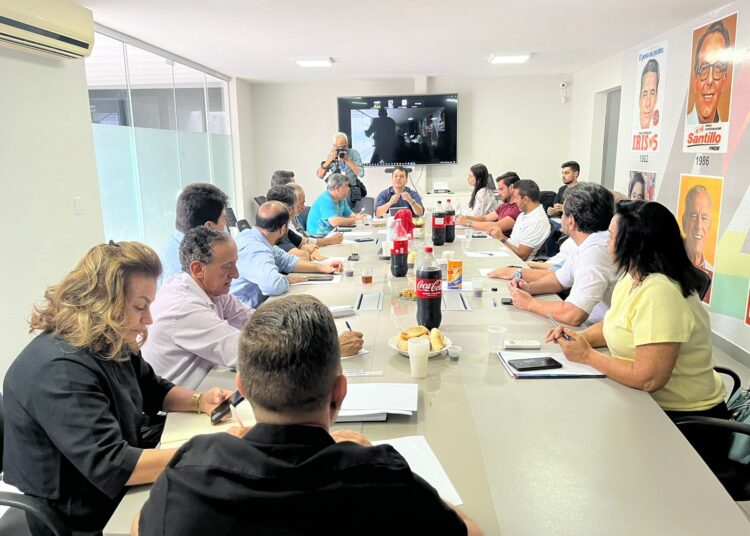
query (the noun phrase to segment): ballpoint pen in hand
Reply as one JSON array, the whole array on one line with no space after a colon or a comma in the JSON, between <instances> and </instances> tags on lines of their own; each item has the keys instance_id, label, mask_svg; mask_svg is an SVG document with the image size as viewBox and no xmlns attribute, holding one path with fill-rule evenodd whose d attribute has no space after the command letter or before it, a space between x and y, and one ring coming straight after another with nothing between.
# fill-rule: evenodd
<instances>
[{"instance_id":1,"label":"ballpoint pen in hand","mask_svg":"<svg viewBox=\"0 0 750 536\"><path fill-rule=\"evenodd\" d=\"M348 321L345 321L345 324L348 330L351 331L352 331L351 325L350 325Z\"/></svg>"},{"instance_id":2,"label":"ballpoint pen in hand","mask_svg":"<svg viewBox=\"0 0 750 536\"><path fill-rule=\"evenodd\" d=\"M547 315L548 319L552 322L555 327L560 327L560 326L548 312ZM567 341L572 341L572 338L569 336L563 331L561 334L562 338L566 340Z\"/></svg>"}]
</instances>

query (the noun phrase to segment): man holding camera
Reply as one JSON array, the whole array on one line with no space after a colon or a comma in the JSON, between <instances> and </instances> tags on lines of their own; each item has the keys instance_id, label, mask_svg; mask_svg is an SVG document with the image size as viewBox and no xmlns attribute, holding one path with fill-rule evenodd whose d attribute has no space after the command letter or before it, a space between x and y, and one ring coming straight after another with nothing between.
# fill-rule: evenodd
<instances>
[{"instance_id":1,"label":"man holding camera","mask_svg":"<svg viewBox=\"0 0 750 536\"><path fill-rule=\"evenodd\" d=\"M326 160L322 162L317 171L317 176L322 179L329 173L340 173L348 179L350 190L348 201L349 206L355 211L361 199L367 195L367 191L364 185L359 179L364 177L364 169L360 154L356 149L348 147L348 138L346 134L339 132L333 136L333 146Z\"/></svg>"}]
</instances>

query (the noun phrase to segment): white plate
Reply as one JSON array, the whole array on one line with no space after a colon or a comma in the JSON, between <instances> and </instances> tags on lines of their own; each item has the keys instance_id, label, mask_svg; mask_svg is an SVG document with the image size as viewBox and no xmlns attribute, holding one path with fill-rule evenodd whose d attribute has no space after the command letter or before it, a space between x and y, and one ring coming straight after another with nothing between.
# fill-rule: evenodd
<instances>
[{"instance_id":1,"label":"white plate","mask_svg":"<svg viewBox=\"0 0 750 536\"><path fill-rule=\"evenodd\" d=\"M388 344L390 348L404 356L408 357L408 352L400 350L396 344L397 335L388 339ZM444 336L444 341L446 346L442 350L436 351L430 351L428 355L429 357L433 357L438 355L449 346L453 345L452 344L451 340L447 337Z\"/></svg>"}]
</instances>

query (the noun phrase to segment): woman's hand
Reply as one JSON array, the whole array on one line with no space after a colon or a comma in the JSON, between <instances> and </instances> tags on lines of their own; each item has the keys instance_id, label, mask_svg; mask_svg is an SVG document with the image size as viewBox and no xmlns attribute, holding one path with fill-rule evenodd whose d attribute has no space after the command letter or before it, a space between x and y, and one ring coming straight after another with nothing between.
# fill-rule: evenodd
<instances>
[{"instance_id":1,"label":"woman's hand","mask_svg":"<svg viewBox=\"0 0 750 536\"><path fill-rule=\"evenodd\" d=\"M586 364L588 360L592 348L584 336L573 330L566 327L561 327L562 332L557 340L565 356L569 361Z\"/></svg>"},{"instance_id":2,"label":"woman's hand","mask_svg":"<svg viewBox=\"0 0 750 536\"><path fill-rule=\"evenodd\" d=\"M338 443L346 441L350 441L361 445L367 447L371 447L372 445L368 439L360 433L344 429L346 430L338 430L331 433L331 435L336 443Z\"/></svg>"},{"instance_id":3,"label":"woman's hand","mask_svg":"<svg viewBox=\"0 0 750 536\"><path fill-rule=\"evenodd\" d=\"M507 267L503 267L495 270L489 273L488 273L487 277L497 279L504 279L509 280L513 278L515 272L516 272L517 268Z\"/></svg>"},{"instance_id":4,"label":"woman's hand","mask_svg":"<svg viewBox=\"0 0 750 536\"><path fill-rule=\"evenodd\" d=\"M222 389L218 387L215 387L203 393L200 399L199 412L210 415L212 412L219 404L232 395L232 391Z\"/></svg>"}]
</instances>

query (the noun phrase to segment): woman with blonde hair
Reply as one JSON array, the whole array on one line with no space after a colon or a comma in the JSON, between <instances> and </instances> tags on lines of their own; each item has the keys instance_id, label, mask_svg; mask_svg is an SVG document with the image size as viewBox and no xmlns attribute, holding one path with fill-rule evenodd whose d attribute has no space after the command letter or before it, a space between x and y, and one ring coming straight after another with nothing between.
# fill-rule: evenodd
<instances>
[{"instance_id":1,"label":"woman with blonde hair","mask_svg":"<svg viewBox=\"0 0 750 536\"><path fill-rule=\"evenodd\" d=\"M151 320L149 307L155 296L157 279L162 270L158 255L148 246L135 242L110 243L92 247L74 269L58 284L47 288L44 302L34 307L30 322L31 330L40 332L13 362L4 379L5 433L4 480L27 494L44 499L75 535L100 533L124 494L127 486L154 482L173 454L175 449L143 448L141 427L147 416L154 416L160 411L190 411L208 413L230 393L216 388L202 394L184 389L158 377L139 354ZM33 534L48 534L46 528L29 515L28 520Z\"/></svg>"}]
</instances>

